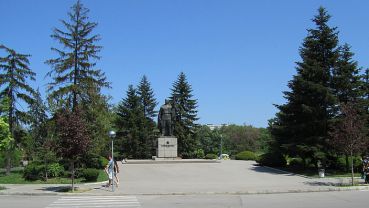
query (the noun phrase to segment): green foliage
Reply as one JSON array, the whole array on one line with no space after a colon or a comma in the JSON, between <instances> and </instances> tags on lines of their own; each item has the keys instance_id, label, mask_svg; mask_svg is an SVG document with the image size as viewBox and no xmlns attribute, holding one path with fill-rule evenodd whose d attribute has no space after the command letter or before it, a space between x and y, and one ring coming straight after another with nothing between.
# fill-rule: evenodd
<instances>
[{"instance_id":1,"label":"green foliage","mask_svg":"<svg viewBox=\"0 0 369 208\"><path fill-rule=\"evenodd\" d=\"M59 177L64 175L64 167L58 163L52 163L48 165L43 164L38 161L37 161L29 163L24 169L23 176L25 180L31 181L40 180L45 180L47 176L48 177Z\"/></svg>"},{"instance_id":2,"label":"green foliage","mask_svg":"<svg viewBox=\"0 0 369 208\"><path fill-rule=\"evenodd\" d=\"M184 158L192 158L196 156L194 153L196 149L197 142L194 134L197 128L197 124L195 123L198 119L197 114L197 100L193 98L191 85L188 83L185 73L181 72L177 80L173 84L170 100L175 109L176 115L175 122L174 134L178 139L178 154Z\"/></svg>"},{"instance_id":3,"label":"green foliage","mask_svg":"<svg viewBox=\"0 0 369 208\"><path fill-rule=\"evenodd\" d=\"M334 164L331 165L337 170L342 171L351 172L351 158L348 158L348 165L346 162L346 157L342 156L339 157L338 156ZM353 158L354 164L354 168L355 172L360 172L362 167L362 162L361 157L357 156Z\"/></svg>"},{"instance_id":4,"label":"green foliage","mask_svg":"<svg viewBox=\"0 0 369 208\"><path fill-rule=\"evenodd\" d=\"M81 162L85 165L85 167L89 168L102 169L108 164L108 159L107 159L104 157L94 154L89 154L85 156L87 157L82 158Z\"/></svg>"},{"instance_id":5,"label":"green foliage","mask_svg":"<svg viewBox=\"0 0 369 208\"><path fill-rule=\"evenodd\" d=\"M8 116L8 122L11 133L13 133L15 126L20 122L24 123L28 122L30 118L28 114L24 111L22 107L19 103L23 102L30 105L34 102L34 96L35 92L31 86L27 83L28 79L34 81L36 74L31 70L29 66L30 64L29 59L30 55L18 53L14 50L4 46L5 45L0 45L0 49L4 49L7 55L6 57L0 57L0 66L1 74L0 85L1 89L0 96L2 103L6 103L7 107L6 106L7 111L0 111L1 116ZM6 102L2 102L5 98Z\"/></svg>"},{"instance_id":6,"label":"green foliage","mask_svg":"<svg viewBox=\"0 0 369 208\"><path fill-rule=\"evenodd\" d=\"M205 159L217 159L217 155L210 153L205 155Z\"/></svg>"},{"instance_id":7,"label":"green foliage","mask_svg":"<svg viewBox=\"0 0 369 208\"><path fill-rule=\"evenodd\" d=\"M230 126L223 126L220 130L220 132L223 136L225 145L228 150L230 150L230 153L233 154L246 150L251 150L255 151L260 149L258 145L261 135L260 130L251 126L250 126L228 125Z\"/></svg>"},{"instance_id":8,"label":"green foliage","mask_svg":"<svg viewBox=\"0 0 369 208\"><path fill-rule=\"evenodd\" d=\"M25 168L23 174L23 178L26 180L34 181L35 180L42 179L44 175L45 167L45 166L37 162L30 162Z\"/></svg>"},{"instance_id":9,"label":"green foliage","mask_svg":"<svg viewBox=\"0 0 369 208\"><path fill-rule=\"evenodd\" d=\"M290 166L288 167L290 167L297 170L301 170L305 168L305 165L303 160L301 159L303 158L298 158L299 157L295 158L291 158L288 165Z\"/></svg>"},{"instance_id":10,"label":"green foliage","mask_svg":"<svg viewBox=\"0 0 369 208\"><path fill-rule=\"evenodd\" d=\"M220 135L218 130L213 130L212 132L208 126L204 125L203 125L198 128L196 134L195 133L198 148L202 149L204 152L204 154L213 153L219 153L220 141Z\"/></svg>"},{"instance_id":11,"label":"green foliage","mask_svg":"<svg viewBox=\"0 0 369 208\"><path fill-rule=\"evenodd\" d=\"M155 118L157 115L157 111L155 111L155 109L158 103L157 102L154 96L154 93L150 83L148 80L148 78L144 75L141 80L137 88L137 93L139 97L140 101L140 102L143 107L144 116L149 119Z\"/></svg>"},{"instance_id":12,"label":"green foliage","mask_svg":"<svg viewBox=\"0 0 369 208\"><path fill-rule=\"evenodd\" d=\"M19 167L21 159L22 159L22 151L18 149L15 149L9 152L5 152L7 151L0 152L0 167L6 167L6 161L7 157L10 157L11 159L11 167Z\"/></svg>"},{"instance_id":13,"label":"green foliage","mask_svg":"<svg viewBox=\"0 0 369 208\"><path fill-rule=\"evenodd\" d=\"M254 152L248 151L244 151L242 152L241 152L237 154L236 153L235 159L238 160L256 160L257 158L257 157Z\"/></svg>"},{"instance_id":14,"label":"green foliage","mask_svg":"<svg viewBox=\"0 0 369 208\"><path fill-rule=\"evenodd\" d=\"M64 167L58 163L53 163L47 166L47 172L49 177L58 177L63 175L64 173Z\"/></svg>"},{"instance_id":15,"label":"green foliage","mask_svg":"<svg viewBox=\"0 0 369 208\"><path fill-rule=\"evenodd\" d=\"M137 94L136 89L131 85L129 85L127 93L126 98L121 101L118 106L117 111L117 118L115 122L118 132L117 138L115 140L117 145L119 145L119 150L123 155L123 153L129 158L145 159L151 157L151 144L149 134L150 136L149 128L147 128L148 121L144 115L143 107L140 102L140 98Z\"/></svg>"},{"instance_id":16,"label":"green foliage","mask_svg":"<svg viewBox=\"0 0 369 208\"><path fill-rule=\"evenodd\" d=\"M86 168L88 169L83 169L83 176L87 182L96 182L99 176L99 170L92 168Z\"/></svg>"},{"instance_id":17,"label":"green foliage","mask_svg":"<svg viewBox=\"0 0 369 208\"><path fill-rule=\"evenodd\" d=\"M197 149L196 154L196 158L203 159L205 156L204 150L200 149Z\"/></svg>"},{"instance_id":18,"label":"green foliage","mask_svg":"<svg viewBox=\"0 0 369 208\"><path fill-rule=\"evenodd\" d=\"M338 45L338 32L335 27L329 27L328 23L330 16L325 9L321 7L313 20L316 25L315 29L309 29L308 34L304 41L300 50L301 62L297 62L297 73L288 84L290 91L284 93L287 102L286 104L277 106L280 111L277 116L272 125L271 132L278 142L284 153L293 157L312 158L314 163L320 158L325 158L329 148L327 143L328 137L328 126L334 116L336 103L336 99L331 89L332 85L332 70L336 67L339 56Z\"/></svg>"},{"instance_id":19,"label":"green foliage","mask_svg":"<svg viewBox=\"0 0 369 208\"><path fill-rule=\"evenodd\" d=\"M0 154L1 152L1 151L8 150L10 147L13 140L13 139L9 130L9 126L4 120L1 116L0 118ZM2 166L0 166L0 167L4 167Z\"/></svg>"},{"instance_id":20,"label":"green foliage","mask_svg":"<svg viewBox=\"0 0 369 208\"><path fill-rule=\"evenodd\" d=\"M58 110L60 107L73 109L82 102L88 103L91 99L91 94L99 94L101 88L111 86L106 80L105 74L100 69L95 69L96 65L95 61L101 58L98 55L102 47L95 44L100 40L100 35L93 35L94 30L98 24L94 22L90 22L88 16L89 9L85 8L81 2L77 1L71 8L71 12L68 13L69 21L61 20L64 29L55 28L51 37L56 40L61 44L61 49L51 48L51 50L57 53L58 57L46 61L53 69L46 74L54 80L48 86L48 96L50 104L55 105Z\"/></svg>"},{"instance_id":21,"label":"green foliage","mask_svg":"<svg viewBox=\"0 0 369 208\"><path fill-rule=\"evenodd\" d=\"M264 154L263 154L258 157L257 161L260 165L274 167L285 167L287 162L284 156L281 154L277 152L269 152Z\"/></svg>"},{"instance_id":22,"label":"green foliage","mask_svg":"<svg viewBox=\"0 0 369 208\"><path fill-rule=\"evenodd\" d=\"M108 97L96 93L90 95L90 100L87 102L83 102L82 105L84 110L83 117L86 121L86 125L89 136L91 140L90 146L88 150L89 153L92 154L104 155L109 149L107 145L110 141L107 132L112 129L112 124L115 118L115 114L110 110L109 99Z\"/></svg>"}]
</instances>

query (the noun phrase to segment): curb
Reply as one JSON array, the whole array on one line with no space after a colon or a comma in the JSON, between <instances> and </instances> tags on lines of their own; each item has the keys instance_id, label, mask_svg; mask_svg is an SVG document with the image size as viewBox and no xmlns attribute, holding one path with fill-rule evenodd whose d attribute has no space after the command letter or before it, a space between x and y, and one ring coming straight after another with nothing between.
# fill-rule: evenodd
<instances>
[{"instance_id":1,"label":"curb","mask_svg":"<svg viewBox=\"0 0 369 208\"><path fill-rule=\"evenodd\" d=\"M300 193L306 193L327 192L331 192L354 191L369 191L369 186L359 186L357 187L333 187L313 189L279 190L261 190L257 191L223 192L185 192L163 193L147 193L127 194L107 192L108 193L87 193L89 192L81 193L41 193L19 192L8 192L0 191L0 196L13 195L36 196L69 196L73 195L78 196L97 196L106 195L110 196L114 195L135 196L180 196L203 195L247 195L270 194L277 194Z\"/></svg>"}]
</instances>

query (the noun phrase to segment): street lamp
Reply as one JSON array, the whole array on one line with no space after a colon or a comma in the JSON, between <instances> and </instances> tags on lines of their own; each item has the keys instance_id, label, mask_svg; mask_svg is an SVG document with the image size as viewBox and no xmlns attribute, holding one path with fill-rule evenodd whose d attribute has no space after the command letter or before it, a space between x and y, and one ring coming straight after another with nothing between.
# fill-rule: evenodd
<instances>
[{"instance_id":1,"label":"street lamp","mask_svg":"<svg viewBox=\"0 0 369 208\"><path fill-rule=\"evenodd\" d=\"M112 147L111 145L112 153L112 166L111 164L112 171L111 169L112 175L112 192L114 192L114 163L115 165L114 160L114 150L113 148L114 142L113 142L116 135L116 132L112 130L110 131L109 132L109 137L110 137L112 142L111 143Z\"/></svg>"}]
</instances>

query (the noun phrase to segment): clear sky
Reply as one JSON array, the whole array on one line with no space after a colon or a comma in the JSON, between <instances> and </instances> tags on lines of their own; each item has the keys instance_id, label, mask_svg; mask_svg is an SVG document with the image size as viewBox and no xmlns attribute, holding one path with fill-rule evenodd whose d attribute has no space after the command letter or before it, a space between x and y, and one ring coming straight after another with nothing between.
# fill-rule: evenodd
<instances>
[{"instance_id":1,"label":"clear sky","mask_svg":"<svg viewBox=\"0 0 369 208\"><path fill-rule=\"evenodd\" d=\"M112 96L112 104L118 103L124 96L129 84L137 85L143 75L148 75L160 106L169 95L172 85L181 71L185 72L193 89L194 98L198 99L199 123L204 124L219 124L223 123L248 124L258 127L266 127L268 119L272 118L278 110L272 105L285 103L282 92L288 89L286 85L295 73L295 62L300 60L298 50L307 33L306 29L314 26L311 20L316 13L319 6L325 6L332 17L329 25L338 27L341 43L349 43L360 66L365 68L369 67L369 1L297 0L253 0L108 0L82 0L83 4L90 9L90 19L99 23L95 32L101 35L102 40L98 43L104 47L100 54L102 58L98 63L98 67L104 71L113 88L103 92ZM31 54L31 67L37 74L37 83L32 84L44 93L49 78L45 78L45 74L50 70L50 66L44 64L45 60L57 56L49 49L54 46L60 47L50 36L54 27L61 28L60 19L67 19L67 14L75 0L0 0L0 43L19 52Z\"/></svg>"}]
</instances>

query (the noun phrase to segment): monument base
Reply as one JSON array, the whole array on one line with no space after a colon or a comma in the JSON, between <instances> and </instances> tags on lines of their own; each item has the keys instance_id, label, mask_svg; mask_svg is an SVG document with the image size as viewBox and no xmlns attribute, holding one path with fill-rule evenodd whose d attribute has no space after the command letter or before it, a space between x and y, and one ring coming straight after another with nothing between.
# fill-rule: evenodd
<instances>
[{"instance_id":1,"label":"monument base","mask_svg":"<svg viewBox=\"0 0 369 208\"><path fill-rule=\"evenodd\" d=\"M168 136L162 136L158 138L157 159L158 158L177 158L177 139L176 137Z\"/></svg>"}]
</instances>

